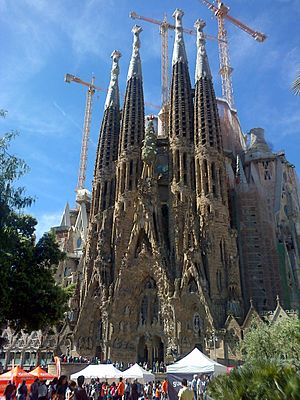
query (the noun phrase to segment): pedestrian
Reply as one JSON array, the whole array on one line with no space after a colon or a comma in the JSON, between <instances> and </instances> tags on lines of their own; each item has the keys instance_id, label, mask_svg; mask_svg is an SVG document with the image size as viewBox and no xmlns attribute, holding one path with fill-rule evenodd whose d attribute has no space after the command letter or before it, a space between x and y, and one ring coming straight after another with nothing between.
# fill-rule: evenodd
<instances>
[{"instance_id":1,"label":"pedestrian","mask_svg":"<svg viewBox=\"0 0 300 400\"><path fill-rule=\"evenodd\" d=\"M166 378L165 378L162 383L162 395L164 400L167 400L168 396L168 382Z\"/></svg>"},{"instance_id":2,"label":"pedestrian","mask_svg":"<svg viewBox=\"0 0 300 400\"><path fill-rule=\"evenodd\" d=\"M130 396L130 400L138 400L139 396L137 381L135 379L134 381L131 385Z\"/></svg>"},{"instance_id":3,"label":"pedestrian","mask_svg":"<svg viewBox=\"0 0 300 400\"><path fill-rule=\"evenodd\" d=\"M88 397L86 391L83 387L84 380L84 376L82 375L81 375L77 378L77 382L78 386L75 391L75 393L74 400L88 400Z\"/></svg>"},{"instance_id":4,"label":"pedestrian","mask_svg":"<svg viewBox=\"0 0 300 400\"><path fill-rule=\"evenodd\" d=\"M131 390L131 386L128 380L127 379L125 385L124 400L129 400Z\"/></svg>"},{"instance_id":5,"label":"pedestrian","mask_svg":"<svg viewBox=\"0 0 300 400\"><path fill-rule=\"evenodd\" d=\"M26 380L23 380L22 383L19 384L17 390L17 400L26 400L28 391L27 388L26 384Z\"/></svg>"},{"instance_id":6,"label":"pedestrian","mask_svg":"<svg viewBox=\"0 0 300 400\"><path fill-rule=\"evenodd\" d=\"M46 381L40 381L38 387L38 400L47 400L48 398L48 389L46 385Z\"/></svg>"},{"instance_id":7,"label":"pedestrian","mask_svg":"<svg viewBox=\"0 0 300 400\"><path fill-rule=\"evenodd\" d=\"M8 381L8 383L5 389L4 394L6 400L10 400L14 397L16 390L15 385L10 381Z\"/></svg>"},{"instance_id":8,"label":"pedestrian","mask_svg":"<svg viewBox=\"0 0 300 400\"><path fill-rule=\"evenodd\" d=\"M157 383L155 389L155 400L160 400L161 396L160 386L159 383Z\"/></svg>"},{"instance_id":9,"label":"pedestrian","mask_svg":"<svg viewBox=\"0 0 300 400\"><path fill-rule=\"evenodd\" d=\"M30 390L30 400L38 400L38 392L39 382L39 378L36 378L32 384L31 383Z\"/></svg>"},{"instance_id":10,"label":"pedestrian","mask_svg":"<svg viewBox=\"0 0 300 400\"><path fill-rule=\"evenodd\" d=\"M75 396L76 382L72 380L70 382L69 380L68 386L66 390L66 400L73 400Z\"/></svg>"},{"instance_id":11,"label":"pedestrian","mask_svg":"<svg viewBox=\"0 0 300 400\"><path fill-rule=\"evenodd\" d=\"M197 391L199 400L203 400L204 396L205 388L205 380L203 375L200 375L197 382Z\"/></svg>"},{"instance_id":12,"label":"pedestrian","mask_svg":"<svg viewBox=\"0 0 300 400\"><path fill-rule=\"evenodd\" d=\"M193 379L191 383L191 385L193 392L194 396L194 400L197 400L197 375L196 373L193 377Z\"/></svg>"},{"instance_id":13,"label":"pedestrian","mask_svg":"<svg viewBox=\"0 0 300 400\"><path fill-rule=\"evenodd\" d=\"M118 400L122 400L125 392L125 385L123 381L123 378L121 377L120 376L119 381L117 387L117 392Z\"/></svg>"},{"instance_id":14,"label":"pedestrian","mask_svg":"<svg viewBox=\"0 0 300 400\"><path fill-rule=\"evenodd\" d=\"M58 379L56 390L56 393L55 398L56 396L57 400L65 400L65 396L68 385L67 378L67 376L63 375Z\"/></svg>"},{"instance_id":15,"label":"pedestrian","mask_svg":"<svg viewBox=\"0 0 300 400\"><path fill-rule=\"evenodd\" d=\"M52 400L52 399L54 400L54 396L55 398L57 391L57 387L58 379L56 376L50 383L48 389L48 399Z\"/></svg>"},{"instance_id":16,"label":"pedestrian","mask_svg":"<svg viewBox=\"0 0 300 400\"><path fill-rule=\"evenodd\" d=\"M179 391L178 396L179 400L193 400L194 398L193 392L188 388L187 380L184 378L181 383L182 387Z\"/></svg>"}]
</instances>

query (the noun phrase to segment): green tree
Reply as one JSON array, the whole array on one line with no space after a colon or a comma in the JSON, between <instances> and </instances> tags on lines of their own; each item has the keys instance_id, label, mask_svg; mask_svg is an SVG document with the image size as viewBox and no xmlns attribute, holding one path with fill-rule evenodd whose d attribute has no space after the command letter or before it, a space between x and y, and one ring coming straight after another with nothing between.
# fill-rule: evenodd
<instances>
[{"instance_id":1,"label":"green tree","mask_svg":"<svg viewBox=\"0 0 300 400\"><path fill-rule=\"evenodd\" d=\"M32 204L33 198L25 194L25 188L16 185L16 181L28 171L28 167L24 161L9 153L9 145L16 134L12 132L4 135L0 140L0 283L0 326L8 322L16 330L24 329L29 331L44 328L57 322L62 319L67 308L68 294L54 282L54 273L59 261L63 259L64 255L60 250L52 233L45 233L41 239L36 243L35 234L35 228L37 221L31 216L24 213L24 209ZM1 110L0 115L5 116L5 112Z\"/></svg>"},{"instance_id":2,"label":"green tree","mask_svg":"<svg viewBox=\"0 0 300 400\"><path fill-rule=\"evenodd\" d=\"M228 375L217 376L208 386L208 394L215 400L292 400L300 400L300 377L295 368L288 366L281 366L276 363L268 361L252 364L248 364L233 371Z\"/></svg>"},{"instance_id":3,"label":"green tree","mask_svg":"<svg viewBox=\"0 0 300 400\"><path fill-rule=\"evenodd\" d=\"M268 361L272 360L276 360L279 362L294 365L298 368L300 368L300 322L296 315L292 317L282 318L273 324L268 324L263 322L254 324L244 335L244 339L239 346L242 357L245 362L249 364L256 363L262 360Z\"/></svg>"}]
</instances>

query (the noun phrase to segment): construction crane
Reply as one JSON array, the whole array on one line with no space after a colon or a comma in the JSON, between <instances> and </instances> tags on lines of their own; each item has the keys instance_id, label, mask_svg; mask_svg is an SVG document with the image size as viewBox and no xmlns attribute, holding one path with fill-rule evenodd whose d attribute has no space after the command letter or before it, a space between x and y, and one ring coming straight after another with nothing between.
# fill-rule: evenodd
<instances>
[{"instance_id":1,"label":"construction crane","mask_svg":"<svg viewBox=\"0 0 300 400\"><path fill-rule=\"evenodd\" d=\"M163 21L158 20L151 18L139 15L133 11L129 13L129 17L133 19L137 19L148 22L152 23L159 26L159 30L161 37L161 71L162 93L162 106L164 107L168 102L168 97L169 93L168 86L169 88L168 77L168 30L175 30L175 25L171 24L167 22L166 15ZM196 35L196 31L193 29L183 28L183 32L192 35ZM218 41L218 38L210 35L206 35L206 38Z\"/></svg>"},{"instance_id":2,"label":"construction crane","mask_svg":"<svg viewBox=\"0 0 300 400\"><path fill-rule=\"evenodd\" d=\"M75 82L87 87L88 88L87 92L85 112L84 121L82 141L80 160L79 172L77 186L76 191L80 190L85 188L86 175L88 152L88 147L90 131L91 120L92 114L92 108L93 96L96 91L100 91L107 92L107 90L100 87L94 86L95 78L93 75L91 82L86 82L81 79L80 78L70 74L66 74L64 80L68 83ZM151 108L160 109L160 106L147 102L144 103ZM124 96L122 93L121 95L123 98Z\"/></svg>"},{"instance_id":3,"label":"construction crane","mask_svg":"<svg viewBox=\"0 0 300 400\"><path fill-rule=\"evenodd\" d=\"M235 107L234 106L234 101L232 81L232 77L231 77L233 69L230 65L230 61L229 52L227 32L225 28L225 19L229 21L242 30L247 33L259 42L264 42L268 36L260 32L254 30L243 23L237 19L228 14L229 13L229 9L221 0L217 0L217 5L214 4L207 0L199 0L211 10L217 18L218 26L219 49L220 71L221 78L222 84L222 93L223 97L227 100L231 108Z\"/></svg>"},{"instance_id":4,"label":"construction crane","mask_svg":"<svg viewBox=\"0 0 300 400\"><path fill-rule=\"evenodd\" d=\"M79 172L77 186L76 191L78 191L85 188L86 174L87 163L89 138L92 112L92 108L93 96L96 90L102 90L94 85L95 79L93 75L90 83L84 81L78 77L70 74L66 74L64 80L68 83L75 82L87 87L86 105L85 110L83 131L81 151L80 160Z\"/></svg>"}]
</instances>

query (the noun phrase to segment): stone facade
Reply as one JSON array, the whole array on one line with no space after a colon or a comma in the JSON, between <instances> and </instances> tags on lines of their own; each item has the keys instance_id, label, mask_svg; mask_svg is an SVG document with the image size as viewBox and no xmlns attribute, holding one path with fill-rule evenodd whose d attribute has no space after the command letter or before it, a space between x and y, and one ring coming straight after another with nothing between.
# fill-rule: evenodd
<instances>
[{"instance_id":1,"label":"stone facade","mask_svg":"<svg viewBox=\"0 0 300 400\"><path fill-rule=\"evenodd\" d=\"M182 10L176 10L174 14L176 28L172 65L172 77L169 102L158 116L145 118L140 50L140 26L133 27L133 48L128 72L125 100L120 111L118 80L120 52L113 51L111 78L99 138L91 199L86 191L77 194L77 211L66 207L61 226L55 229L59 243L68 256L57 271L57 281L64 285L73 284L76 290L65 323L54 332L55 341L45 347L41 342L35 351L44 351L127 362L142 361L173 361L176 356L189 351L196 345L212 357L227 361L234 360L234 344L242 338L243 329L249 325L250 318L272 311L276 306L276 296L280 295L282 303L280 310L299 308L300 258L300 205L298 180L293 166L287 161L283 152L273 153L265 140L263 129L252 129L250 140L242 132L236 110L232 110L224 99L216 99L205 44L202 19L196 22L197 46L195 86L191 84L182 30ZM19 347L11 340L4 350L6 365L10 353L16 353ZM47 339L54 333L35 333Z\"/></svg>"}]
</instances>

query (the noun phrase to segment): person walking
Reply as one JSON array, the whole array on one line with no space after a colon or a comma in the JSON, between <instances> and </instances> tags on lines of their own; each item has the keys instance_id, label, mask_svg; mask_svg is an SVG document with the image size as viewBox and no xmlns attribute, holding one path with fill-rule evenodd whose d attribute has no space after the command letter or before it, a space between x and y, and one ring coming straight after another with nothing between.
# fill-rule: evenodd
<instances>
[{"instance_id":1,"label":"person walking","mask_svg":"<svg viewBox=\"0 0 300 400\"><path fill-rule=\"evenodd\" d=\"M58 379L56 390L56 394L57 400L65 400L65 396L68 385L67 378L67 376L63 375Z\"/></svg>"},{"instance_id":2,"label":"person walking","mask_svg":"<svg viewBox=\"0 0 300 400\"><path fill-rule=\"evenodd\" d=\"M24 381L23 379L22 383L19 384L17 390L17 400L26 400L28 391L27 388L25 379Z\"/></svg>"},{"instance_id":3,"label":"person walking","mask_svg":"<svg viewBox=\"0 0 300 400\"><path fill-rule=\"evenodd\" d=\"M193 392L188 388L187 379L182 379L181 386L182 384L182 388L179 391L178 396L179 400L193 400L194 398Z\"/></svg>"},{"instance_id":4,"label":"person walking","mask_svg":"<svg viewBox=\"0 0 300 400\"><path fill-rule=\"evenodd\" d=\"M161 386L162 391L162 395L164 400L167 400L168 396L168 382L166 378L165 378L162 383L162 388Z\"/></svg>"},{"instance_id":5,"label":"person walking","mask_svg":"<svg viewBox=\"0 0 300 400\"><path fill-rule=\"evenodd\" d=\"M197 378L198 378L196 374L193 377L193 379L191 383L191 385L193 392L194 396L194 400L197 400Z\"/></svg>"},{"instance_id":6,"label":"person walking","mask_svg":"<svg viewBox=\"0 0 300 400\"><path fill-rule=\"evenodd\" d=\"M125 392L125 385L123 381L123 378L121 377L120 376L119 381L117 387L117 392L118 400L122 400Z\"/></svg>"},{"instance_id":7,"label":"person walking","mask_svg":"<svg viewBox=\"0 0 300 400\"><path fill-rule=\"evenodd\" d=\"M66 392L66 400L74 400L75 395L76 383L75 381L71 380L68 385Z\"/></svg>"},{"instance_id":8,"label":"person walking","mask_svg":"<svg viewBox=\"0 0 300 400\"><path fill-rule=\"evenodd\" d=\"M48 398L48 389L46 385L46 381L40 381L38 387L38 400L47 400Z\"/></svg>"},{"instance_id":9,"label":"person walking","mask_svg":"<svg viewBox=\"0 0 300 400\"><path fill-rule=\"evenodd\" d=\"M137 380L133 380L135 381L131 384L130 396L130 400L138 400L139 396L138 386L137 384Z\"/></svg>"},{"instance_id":10,"label":"person walking","mask_svg":"<svg viewBox=\"0 0 300 400\"><path fill-rule=\"evenodd\" d=\"M75 393L74 400L88 400L88 397L86 391L83 387L84 379L85 379L83 375L82 375L78 377L77 380L78 387L75 389Z\"/></svg>"},{"instance_id":11,"label":"person walking","mask_svg":"<svg viewBox=\"0 0 300 400\"><path fill-rule=\"evenodd\" d=\"M4 394L6 400L10 400L14 397L16 389L14 384L10 381L8 381L8 383L5 389Z\"/></svg>"}]
</instances>

